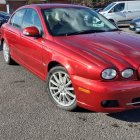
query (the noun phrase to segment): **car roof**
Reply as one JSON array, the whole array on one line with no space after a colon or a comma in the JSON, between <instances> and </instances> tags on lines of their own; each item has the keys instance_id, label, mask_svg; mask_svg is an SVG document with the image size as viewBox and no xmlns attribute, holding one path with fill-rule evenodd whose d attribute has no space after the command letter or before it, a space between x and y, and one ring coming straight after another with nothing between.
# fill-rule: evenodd
<instances>
[{"instance_id":1,"label":"car roof","mask_svg":"<svg viewBox=\"0 0 140 140\"><path fill-rule=\"evenodd\" d=\"M126 2L124 3L131 2L139 2L139 0L134 0L132 1L116 1L113 3L123 3Z\"/></svg>"},{"instance_id":2,"label":"car roof","mask_svg":"<svg viewBox=\"0 0 140 140\"><path fill-rule=\"evenodd\" d=\"M38 8L42 9L55 8L77 8L86 7L84 6L79 5L67 4L56 4L52 3L54 4L35 4L27 5L20 8Z\"/></svg>"}]
</instances>

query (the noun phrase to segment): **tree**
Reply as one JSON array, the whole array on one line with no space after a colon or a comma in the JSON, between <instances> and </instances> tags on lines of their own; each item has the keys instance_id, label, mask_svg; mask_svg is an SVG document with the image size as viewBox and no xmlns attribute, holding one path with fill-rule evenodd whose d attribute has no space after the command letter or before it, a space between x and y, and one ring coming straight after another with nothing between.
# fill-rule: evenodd
<instances>
[{"instance_id":1,"label":"tree","mask_svg":"<svg viewBox=\"0 0 140 140\"><path fill-rule=\"evenodd\" d=\"M27 3L28 4L36 4L40 3L40 0L28 0Z\"/></svg>"},{"instance_id":2,"label":"tree","mask_svg":"<svg viewBox=\"0 0 140 140\"><path fill-rule=\"evenodd\" d=\"M95 0L71 0L72 3L77 4L89 6L93 6L92 5Z\"/></svg>"}]
</instances>

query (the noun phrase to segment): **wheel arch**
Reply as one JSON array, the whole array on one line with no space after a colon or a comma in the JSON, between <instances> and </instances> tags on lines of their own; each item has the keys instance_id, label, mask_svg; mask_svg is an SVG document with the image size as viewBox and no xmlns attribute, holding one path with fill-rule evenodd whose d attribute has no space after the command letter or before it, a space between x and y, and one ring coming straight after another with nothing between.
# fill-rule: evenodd
<instances>
[{"instance_id":1,"label":"wheel arch","mask_svg":"<svg viewBox=\"0 0 140 140\"><path fill-rule=\"evenodd\" d=\"M66 60L62 59L63 60L56 59L58 60L53 60L49 62L47 68L47 72L49 72L51 68L52 70L53 67L60 66L64 67L69 74L74 74L74 71L71 66L70 63L69 64Z\"/></svg>"},{"instance_id":2,"label":"wheel arch","mask_svg":"<svg viewBox=\"0 0 140 140\"><path fill-rule=\"evenodd\" d=\"M48 65L47 70L48 72L53 68L57 66L64 66L62 64L56 61L50 61Z\"/></svg>"},{"instance_id":3,"label":"wheel arch","mask_svg":"<svg viewBox=\"0 0 140 140\"><path fill-rule=\"evenodd\" d=\"M110 21L115 23L115 20L110 18L111 19L107 19Z\"/></svg>"}]
</instances>

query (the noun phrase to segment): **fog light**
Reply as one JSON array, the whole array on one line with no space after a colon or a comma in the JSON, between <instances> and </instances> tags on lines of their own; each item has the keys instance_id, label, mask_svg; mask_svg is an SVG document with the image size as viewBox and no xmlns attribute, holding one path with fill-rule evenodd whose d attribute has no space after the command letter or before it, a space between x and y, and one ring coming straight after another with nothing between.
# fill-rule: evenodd
<instances>
[{"instance_id":1,"label":"fog light","mask_svg":"<svg viewBox=\"0 0 140 140\"><path fill-rule=\"evenodd\" d=\"M101 102L101 106L105 108L114 107L118 107L119 105L118 101L116 100L105 100Z\"/></svg>"}]
</instances>

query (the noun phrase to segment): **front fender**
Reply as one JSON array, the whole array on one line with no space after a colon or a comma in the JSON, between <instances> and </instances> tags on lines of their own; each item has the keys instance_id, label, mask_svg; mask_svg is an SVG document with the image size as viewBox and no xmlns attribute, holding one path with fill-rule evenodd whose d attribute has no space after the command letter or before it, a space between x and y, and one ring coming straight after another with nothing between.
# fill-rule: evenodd
<instances>
[{"instance_id":1,"label":"front fender","mask_svg":"<svg viewBox=\"0 0 140 140\"><path fill-rule=\"evenodd\" d=\"M70 76L71 75L76 75L84 78L98 80L96 79L100 80L100 78L101 68L99 66L95 65L92 63L85 60L85 59L70 52L70 50L65 50L65 48L59 45L55 44L55 46L51 42L51 46L48 42L48 46L46 47L44 47L43 58L43 62L45 65L46 66L45 73L46 77L48 74L48 67L51 62L56 62L61 65L66 69ZM79 57L80 59L80 60L78 59Z\"/></svg>"}]
</instances>

